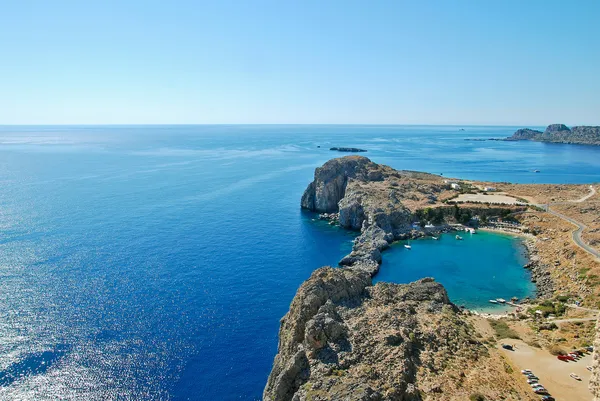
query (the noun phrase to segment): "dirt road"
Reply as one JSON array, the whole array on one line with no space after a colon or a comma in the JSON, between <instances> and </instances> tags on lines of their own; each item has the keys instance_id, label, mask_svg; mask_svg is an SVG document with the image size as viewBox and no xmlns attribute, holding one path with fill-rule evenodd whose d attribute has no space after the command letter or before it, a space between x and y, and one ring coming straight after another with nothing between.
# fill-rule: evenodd
<instances>
[{"instance_id":1,"label":"dirt road","mask_svg":"<svg viewBox=\"0 0 600 401\"><path fill-rule=\"evenodd\" d=\"M557 401L591 401L593 397L588 389L590 373L585 367L592 364L592 356L588 355L575 362L562 362L545 350L532 347L519 340L502 341L516 345L516 349L513 351L504 350L498 345L502 352L514 365L519 371L523 369L530 369L539 379L539 381ZM582 381L577 381L569 376L570 373L574 373L581 377ZM526 382L525 375L521 379Z\"/></svg>"}]
</instances>

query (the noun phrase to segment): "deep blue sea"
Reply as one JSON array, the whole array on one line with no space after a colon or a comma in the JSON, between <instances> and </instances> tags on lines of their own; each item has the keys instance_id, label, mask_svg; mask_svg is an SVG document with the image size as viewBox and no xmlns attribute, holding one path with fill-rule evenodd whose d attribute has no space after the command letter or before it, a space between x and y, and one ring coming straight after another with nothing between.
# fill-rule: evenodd
<instances>
[{"instance_id":1,"label":"deep blue sea","mask_svg":"<svg viewBox=\"0 0 600 401\"><path fill-rule=\"evenodd\" d=\"M299 200L316 167L339 154L326 150L331 146L354 146L368 149L367 157L395 168L418 170L464 178L522 182L600 182L600 148L525 142L463 141L467 138L505 137L518 127L465 127L369 126L143 126L39 127L0 127L0 400L254 400L260 397L276 351L278 325L299 285L316 267L335 263L351 249L352 234L320 222L299 209ZM457 302L477 306L493 295L505 297L531 292L516 240L481 234L458 245L445 237L437 243L414 243L411 255L396 246L385 255L380 278L403 282L426 276L439 277ZM497 286L487 282L495 275Z\"/></svg>"}]
</instances>

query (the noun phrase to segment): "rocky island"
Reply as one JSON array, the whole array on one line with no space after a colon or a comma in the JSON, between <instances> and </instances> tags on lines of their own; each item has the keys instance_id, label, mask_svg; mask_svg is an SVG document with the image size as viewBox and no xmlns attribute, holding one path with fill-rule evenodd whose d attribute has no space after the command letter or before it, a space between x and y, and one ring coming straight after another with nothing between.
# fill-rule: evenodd
<instances>
[{"instance_id":1,"label":"rocky island","mask_svg":"<svg viewBox=\"0 0 600 401\"><path fill-rule=\"evenodd\" d=\"M329 149L332 151L336 151L340 152L353 153L367 152L367 150L358 148L350 147L333 147Z\"/></svg>"},{"instance_id":2,"label":"rocky island","mask_svg":"<svg viewBox=\"0 0 600 401\"><path fill-rule=\"evenodd\" d=\"M526 128L517 130L512 136L504 140L511 141L529 140L533 141L559 143L575 144L600 145L600 126L577 126L570 128L563 124L550 124L544 132Z\"/></svg>"},{"instance_id":3,"label":"rocky island","mask_svg":"<svg viewBox=\"0 0 600 401\"><path fill-rule=\"evenodd\" d=\"M518 339L520 346L555 359L549 353L563 353L570 347L590 345L595 335L593 318L586 317L594 309L572 310L565 306L574 302L594 308L600 298L600 282L595 281L600 269L590 254L569 242L572 230L570 221L544 210L539 204L579 202L583 205L596 199L585 185L521 185L453 180L430 174L411 171L398 171L360 156L347 156L329 161L315 171L314 180L308 185L301 199L302 208L315 212L347 229L359 231L351 253L340 261L341 268L324 267L317 270L302 284L280 326L278 352L263 395L264 400L274 401L333 400L539 400L518 371L523 368L500 345L507 338ZM479 216L481 220L493 215L512 216L519 219L513 226L526 236L531 261L524 267L532 269L532 279L538 283L538 298L507 315L490 319L461 310L453 305L442 285L427 277L410 284L372 283L371 279L378 272L383 252L393 241L439 234ZM495 197L486 193L493 185L493 193L501 193L520 201L508 204L494 202ZM544 318L553 314L581 319L575 324L568 319L558 325ZM557 386L551 392L558 396L562 390L579 400L569 387ZM470 194L467 202L460 199L463 194Z\"/></svg>"}]
</instances>

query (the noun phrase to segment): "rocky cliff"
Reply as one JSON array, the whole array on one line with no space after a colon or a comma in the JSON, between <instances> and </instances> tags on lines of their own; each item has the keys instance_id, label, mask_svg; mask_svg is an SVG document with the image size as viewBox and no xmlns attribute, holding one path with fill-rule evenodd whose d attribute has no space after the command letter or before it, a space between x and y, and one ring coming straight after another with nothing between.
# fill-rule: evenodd
<instances>
[{"instance_id":1,"label":"rocky cliff","mask_svg":"<svg viewBox=\"0 0 600 401\"><path fill-rule=\"evenodd\" d=\"M410 401L485 399L528 400L536 399L528 386L520 386L511 375L512 369L498 353L492 352L481 342L483 337L468 320L449 300L445 289L429 277L410 284L372 283L372 276L378 271L382 251L394 240L422 234L421 230L412 230L411 223L417 215L429 206L439 207L454 194L442 177L409 171L397 171L359 156L348 156L329 161L315 171L314 179L305 190L300 204L303 208L322 213L323 218L335 218L343 227L360 231L351 253L341 260L342 268L323 267L317 270L300 287L280 325L278 351L262 397L267 401L383 400Z\"/></svg>"},{"instance_id":2,"label":"rocky cliff","mask_svg":"<svg viewBox=\"0 0 600 401\"><path fill-rule=\"evenodd\" d=\"M265 401L346 400L391 400L402 401L466 399L486 386L488 399L497 399L521 391L504 385L512 380L503 370L502 362L489 357L487 348L478 340L476 331L449 301L446 291L441 285L427 278L405 285L381 283L372 286L369 274L359 270L326 267L316 270L299 289L288 312L282 320L279 335L279 349L263 395ZM502 384L487 386L497 380Z\"/></svg>"},{"instance_id":3,"label":"rocky cliff","mask_svg":"<svg viewBox=\"0 0 600 401\"><path fill-rule=\"evenodd\" d=\"M348 156L330 160L316 170L313 181L308 185L301 199L301 206L306 209L322 213L339 213L339 222L342 227L354 230L360 230L361 234L355 241L352 253L339 262L343 265L361 269L372 275L376 273L381 259L381 252L394 240L409 232L414 210L418 207L435 203L439 194L444 193L446 186L440 176L409 171L397 171L387 166L374 163L362 156Z\"/></svg>"},{"instance_id":4,"label":"rocky cliff","mask_svg":"<svg viewBox=\"0 0 600 401\"><path fill-rule=\"evenodd\" d=\"M565 124L550 124L544 132L528 129L519 129L510 137L505 139L510 141L527 140L546 142L579 144L600 145L600 126L576 126L570 129Z\"/></svg>"}]
</instances>

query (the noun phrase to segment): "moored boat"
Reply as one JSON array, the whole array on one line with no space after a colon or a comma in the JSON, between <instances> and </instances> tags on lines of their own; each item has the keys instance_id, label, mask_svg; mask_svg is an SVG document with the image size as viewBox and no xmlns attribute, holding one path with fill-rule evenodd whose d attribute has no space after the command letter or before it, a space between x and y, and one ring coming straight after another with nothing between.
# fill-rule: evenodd
<instances>
[{"instance_id":1,"label":"moored boat","mask_svg":"<svg viewBox=\"0 0 600 401\"><path fill-rule=\"evenodd\" d=\"M498 298L496 299L498 303L506 303L506 300L501 298Z\"/></svg>"},{"instance_id":2,"label":"moored boat","mask_svg":"<svg viewBox=\"0 0 600 401\"><path fill-rule=\"evenodd\" d=\"M407 249L411 249L411 246L407 244L406 244L403 246Z\"/></svg>"},{"instance_id":3,"label":"moored boat","mask_svg":"<svg viewBox=\"0 0 600 401\"><path fill-rule=\"evenodd\" d=\"M490 303L496 304L499 302L496 300L491 300L493 299L489 300Z\"/></svg>"},{"instance_id":4,"label":"moored boat","mask_svg":"<svg viewBox=\"0 0 600 401\"><path fill-rule=\"evenodd\" d=\"M460 237L462 236L456 235L455 239L456 237L456 240L461 240L464 238Z\"/></svg>"}]
</instances>

